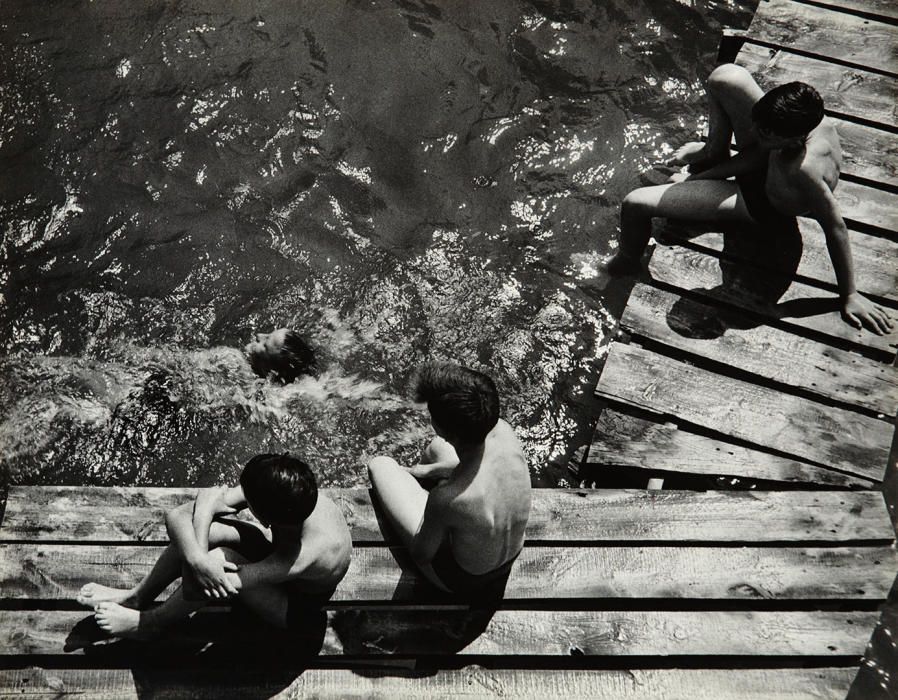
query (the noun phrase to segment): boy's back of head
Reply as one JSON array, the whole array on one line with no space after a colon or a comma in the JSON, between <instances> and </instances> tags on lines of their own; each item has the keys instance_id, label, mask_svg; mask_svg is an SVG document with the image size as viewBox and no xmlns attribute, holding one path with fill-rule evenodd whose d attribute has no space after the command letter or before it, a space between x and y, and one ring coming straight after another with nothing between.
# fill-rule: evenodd
<instances>
[{"instance_id":1,"label":"boy's back of head","mask_svg":"<svg viewBox=\"0 0 898 700\"><path fill-rule=\"evenodd\" d=\"M265 524L300 526L314 509L317 503L318 491L315 477L309 466L300 460L287 454L259 454L249 460L240 476L240 483L247 501L258 518Z\"/></svg>"},{"instance_id":2,"label":"boy's back of head","mask_svg":"<svg viewBox=\"0 0 898 700\"><path fill-rule=\"evenodd\" d=\"M806 83L795 81L773 88L758 100L752 108L752 120L765 131L784 137L794 137L807 135L820 123L824 115L823 100L817 91Z\"/></svg>"},{"instance_id":3,"label":"boy's back of head","mask_svg":"<svg viewBox=\"0 0 898 700\"><path fill-rule=\"evenodd\" d=\"M433 422L453 441L468 444L480 444L498 422L500 410L499 396L493 380L485 374L455 364L434 362L425 365L419 369L415 378L415 401L427 403Z\"/></svg>"}]
</instances>

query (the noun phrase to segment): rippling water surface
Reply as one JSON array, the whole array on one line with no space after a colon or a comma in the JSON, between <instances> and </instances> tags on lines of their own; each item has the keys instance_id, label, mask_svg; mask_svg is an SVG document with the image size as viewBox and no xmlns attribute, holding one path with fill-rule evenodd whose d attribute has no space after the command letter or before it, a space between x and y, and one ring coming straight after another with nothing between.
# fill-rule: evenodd
<instances>
[{"instance_id":1,"label":"rippling water surface","mask_svg":"<svg viewBox=\"0 0 898 700\"><path fill-rule=\"evenodd\" d=\"M365 457L383 451L411 461L428 433L426 415L404 400L408 372L425 357L451 359L491 372L502 389L507 417L520 429L537 483L563 483L563 460L589 433L592 367L607 344L616 298L597 268L611 253L621 198L652 175L652 163L695 134L704 112L701 85L712 66L721 26L746 26L752 13L748 2L667 0L437 2L433 0L277 2L35 2L8 0L0 6L0 214L4 259L0 313L0 445L5 483L201 485L234 478L242 463L257 450L289 450L308 456L325 485L362 483ZM253 332L294 325L321 349L322 376L282 388L253 379L239 351Z\"/></svg>"}]
</instances>

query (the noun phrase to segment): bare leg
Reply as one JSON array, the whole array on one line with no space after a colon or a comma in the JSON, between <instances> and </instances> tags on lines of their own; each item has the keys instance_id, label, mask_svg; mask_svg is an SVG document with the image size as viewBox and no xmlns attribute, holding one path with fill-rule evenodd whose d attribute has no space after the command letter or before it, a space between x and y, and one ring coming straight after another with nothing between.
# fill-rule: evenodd
<instances>
[{"instance_id":1,"label":"bare leg","mask_svg":"<svg viewBox=\"0 0 898 700\"><path fill-rule=\"evenodd\" d=\"M620 243L620 250L607 268L611 274L629 274L633 265L638 269L640 257L650 237L653 217L666 217L700 221L730 221L753 222L737 184L726 180L694 180L679 183L640 188L628 194L622 205Z\"/></svg>"},{"instance_id":2,"label":"bare leg","mask_svg":"<svg viewBox=\"0 0 898 700\"><path fill-rule=\"evenodd\" d=\"M81 588L77 601L83 605L96 608L99 603L115 603L136 609L143 609L150 605L169 585L181 576L184 563L176 546L169 544L151 570L137 585L130 589L117 589L90 582ZM209 535L210 547L234 547L258 560L267 555L266 536L260 529L250 523L233 523L213 522Z\"/></svg>"},{"instance_id":3,"label":"bare leg","mask_svg":"<svg viewBox=\"0 0 898 700\"><path fill-rule=\"evenodd\" d=\"M667 163L671 165L695 165L697 169L705 168L729 157L731 139L735 136L738 146L743 147L755 141L752 131L751 109L764 93L746 69L732 64L723 64L714 70L709 77L707 91L710 104L708 138L706 143L695 142L684 144Z\"/></svg>"},{"instance_id":4,"label":"bare leg","mask_svg":"<svg viewBox=\"0 0 898 700\"><path fill-rule=\"evenodd\" d=\"M116 589L96 583L88 583L81 588L77 601L83 605L96 608L99 603L115 603L142 610L149 605L174 581L181 576L182 559L175 545L169 544L165 549L150 571L137 585L130 589Z\"/></svg>"},{"instance_id":5,"label":"bare leg","mask_svg":"<svg viewBox=\"0 0 898 700\"><path fill-rule=\"evenodd\" d=\"M390 457L375 457L368 465L370 479L384 512L392 527L405 547L410 548L421 526L428 497L428 493L410 473ZM421 572L433 583L442 589L447 590L429 566L423 567L419 565Z\"/></svg>"}]
</instances>

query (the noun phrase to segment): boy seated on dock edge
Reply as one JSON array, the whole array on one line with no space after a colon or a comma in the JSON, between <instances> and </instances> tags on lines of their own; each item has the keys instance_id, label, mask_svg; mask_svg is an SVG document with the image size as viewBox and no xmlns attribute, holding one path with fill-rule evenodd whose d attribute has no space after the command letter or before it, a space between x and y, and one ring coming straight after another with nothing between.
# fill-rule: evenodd
<instances>
[{"instance_id":1,"label":"boy seated on dock edge","mask_svg":"<svg viewBox=\"0 0 898 700\"><path fill-rule=\"evenodd\" d=\"M884 310L858 293L847 228L833 194L839 179L842 155L838 134L832 121L824 116L823 100L812 86L797 81L776 87L765 94L746 69L733 64L720 65L710 74L707 91L710 102L708 141L684 144L667 165L689 165L689 174L674 174L671 184L640 188L628 194L621 206L620 249L607 267L612 275L638 273L640 259L651 234L652 216L716 222L732 221L757 225L774 234L795 226L795 216L812 216L823 228L839 291L842 319L857 330L863 327L879 335L890 332L894 324ZM741 152L730 158L730 144L733 136Z\"/></svg>"},{"instance_id":2,"label":"boy seated on dock edge","mask_svg":"<svg viewBox=\"0 0 898 700\"><path fill-rule=\"evenodd\" d=\"M121 590L90 582L81 588L77 601L94 609L98 626L112 636L138 638L151 637L210 603L234 598L268 623L281 628L293 628L310 609L325 604L348 569L352 545L350 532L341 511L332 501L318 493L315 477L308 465L291 455L259 454L246 463L238 486L201 489L193 501L166 512L166 524L171 541L151 570L133 589ZM155 598L179 577L183 583L162 605L151 607ZM258 523L219 518L247 508L257 518ZM193 588L196 597L184 592Z\"/></svg>"},{"instance_id":3,"label":"boy seated on dock edge","mask_svg":"<svg viewBox=\"0 0 898 700\"><path fill-rule=\"evenodd\" d=\"M369 464L369 473L375 494L393 528L425 577L439 588L465 597L500 598L511 566L522 549L530 508L530 473L520 444L510 425L499 418L499 396L491 377L450 363L430 363L420 369L415 380L415 400L427 403L436 436L425 450L421 463L406 469L390 457L376 456ZM439 480L428 492L417 480Z\"/></svg>"}]
</instances>

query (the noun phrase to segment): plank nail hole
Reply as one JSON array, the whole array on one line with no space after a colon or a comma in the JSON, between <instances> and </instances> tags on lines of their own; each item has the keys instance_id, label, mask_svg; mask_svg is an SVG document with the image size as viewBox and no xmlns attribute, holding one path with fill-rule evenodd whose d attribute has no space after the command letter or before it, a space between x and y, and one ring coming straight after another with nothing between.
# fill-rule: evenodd
<instances>
[{"instance_id":1,"label":"plank nail hole","mask_svg":"<svg viewBox=\"0 0 898 700\"><path fill-rule=\"evenodd\" d=\"M866 593L865 592L863 589L858 589L856 593L862 595Z\"/></svg>"},{"instance_id":2,"label":"plank nail hole","mask_svg":"<svg viewBox=\"0 0 898 700\"><path fill-rule=\"evenodd\" d=\"M874 563L876 565L880 565L880 561L879 560L875 560Z\"/></svg>"},{"instance_id":3,"label":"plank nail hole","mask_svg":"<svg viewBox=\"0 0 898 700\"><path fill-rule=\"evenodd\" d=\"M853 620L850 620L850 619L846 621L848 625L853 625Z\"/></svg>"},{"instance_id":4,"label":"plank nail hole","mask_svg":"<svg viewBox=\"0 0 898 700\"><path fill-rule=\"evenodd\" d=\"M837 649L837 647L832 645L828 645L827 648L831 651L835 652Z\"/></svg>"},{"instance_id":5,"label":"plank nail hole","mask_svg":"<svg viewBox=\"0 0 898 700\"><path fill-rule=\"evenodd\" d=\"M571 645L569 649L569 654L572 656L583 656L585 655L582 649L575 645Z\"/></svg>"}]
</instances>

